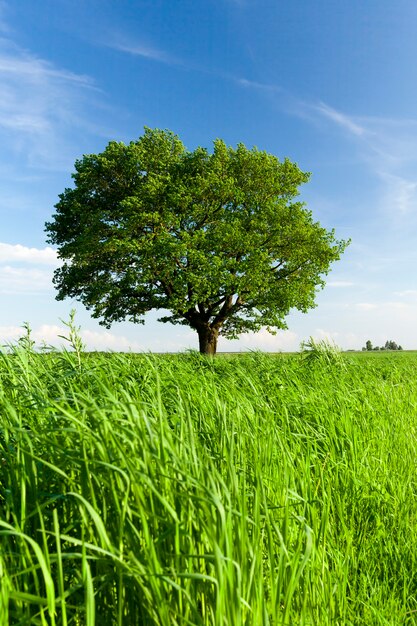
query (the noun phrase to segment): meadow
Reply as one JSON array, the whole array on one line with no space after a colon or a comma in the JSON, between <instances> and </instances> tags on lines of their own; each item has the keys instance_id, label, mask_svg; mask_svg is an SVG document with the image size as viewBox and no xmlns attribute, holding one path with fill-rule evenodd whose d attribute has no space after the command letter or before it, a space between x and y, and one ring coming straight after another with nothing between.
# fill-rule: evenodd
<instances>
[{"instance_id":1,"label":"meadow","mask_svg":"<svg viewBox=\"0 0 417 626\"><path fill-rule=\"evenodd\" d=\"M75 343L75 351L37 352L25 341L0 353L0 625L125 626L302 626L393 626L417 624L417 355L408 353L340 354L329 349L315 349L296 355L249 354L208 359L194 353L173 355L87 354Z\"/></svg>"}]
</instances>

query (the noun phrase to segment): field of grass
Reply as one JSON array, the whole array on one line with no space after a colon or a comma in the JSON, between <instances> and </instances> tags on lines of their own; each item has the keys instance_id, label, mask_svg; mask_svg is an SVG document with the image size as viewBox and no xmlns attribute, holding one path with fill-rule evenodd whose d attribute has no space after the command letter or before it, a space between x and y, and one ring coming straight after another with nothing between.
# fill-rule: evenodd
<instances>
[{"instance_id":1,"label":"field of grass","mask_svg":"<svg viewBox=\"0 0 417 626\"><path fill-rule=\"evenodd\" d=\"M343 355L317 351L295 356L252 354L207 360L194 353L180 355L86 354L63 352L37 354L24 344L0 355L0 625L175 626L297 626L417 625L417 354Z\"/></svg>"}]
</instances>

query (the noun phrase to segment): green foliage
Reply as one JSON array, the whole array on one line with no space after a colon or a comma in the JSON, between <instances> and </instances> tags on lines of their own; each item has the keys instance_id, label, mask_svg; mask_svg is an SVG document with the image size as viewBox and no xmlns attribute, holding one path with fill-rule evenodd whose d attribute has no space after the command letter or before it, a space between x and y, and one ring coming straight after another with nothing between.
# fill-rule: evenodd
<instances>
[{"instance_id":1,"label":"green foliage","mask_svg":"<svg viewBox=\"0 0 417 626\"><path fill-rule=\"evenodd\" d=\"M384 346L381 347L381 348L377 346L373 347L371 341L367 340L365 347L361 349L364 350L368 351L375 350L389 350L394 351L398 350L401 351L403 350L402 346L397 344L395 341L391 340L387 340Z\"/></svg>"},{"instance_id":2,"label":"green foliage","mask_svg":"<svg viewBox=\"0 0 417 626\"><path fill-rule=\"evenodd\" d=\"M300 186L310 178L288 159L281 162L274 156L242 144L233 149L220 140L215 140L212 154L202 147L188 152L177 136L168 131L145 129L144 135L128 145L112 142L98 155L88 155L75 162L74 188L65 190L56 206L56 213L46 227L49 242L56 245L63 263L56 271L54 281L60 300L66 297L79 298L105 326L124 319L142 323L145 312L161 308L169 313L160 320L190 326L199 333L201 352L215 352L218 334L232 339L245 332L256 331L265 326L270 330L285 328L285 318L292 307L304 312L314 306L316 291L321 287L332 262L339 258L347 242L335 240L334 231L325 231L297 198Z\"/></svg>"},{"instance_id":3,"label":"green foliage","mask_svg":"<svg viewBox=\"0 0 417 626\"><path fill-rule=\"evenodd\" d=\"M32 352L35 346L35 342L32 338L32 331L28 322L23 323L23 327L25 334L18 339L18 343L21 348L28 353Z\"/></svg>"},{"instance_id":4,"label":"green foliage","mask_svg":"<svg viewBox=\"0 0 417 626\"><path fill-rule=\"evenodd\" d=\"M343 355L339 347L335 344L326 339L316 341L312 336L308 340L301 343L301 356L304 363L310 364L314 364L316 363L321 366L325 365L334 367L335 366L343 366L345 362Z\"/></svg>"},{"instance_id":5,"label":"green foliage","mask_svg":"<svg viewBox=\"0 0 417 626\"><path fill-rule=\"evenodd\" d=\"M398 345L395 341L391 340L387 340L384 347L385 347L386 350L402 350L402 347Z\"/></svg>"},{"instance_id":6,"label":"green foliage","mask_svg":"<svg viewBox=\"0 0 417 626\"><path fill-rule=\"evenodd\" d=\"M76 310L72 308L69 318L68 322L61 320L68 329L68 335L59 335L59 337L65 340L69 345L75 353L77 361L77 368L81 369L82 366L81 361L81 357L86 348L85 344L82 339L80 332L80 327L75 324L75 318ZM61 354L66 355L67 354L66 349Z\"/></svg>"},{"instance_id":7,"label":"green foliage","mask_svg":"<svg viewBox=\"0 0 417 626\"><path fill-rule=\"evenodd\" d=\"M41 354L31 351L29 367L18 344L11 353L0 353L0 401L2 416L0 436L0 625L17 624L67 625L226 626L302 626L393 626L414 624L417 609L416 444L415 406L417 402L416 355L387 353L341 356L345 367L331 368L326 360L332 349L322 342L310 343L306 355L315 354L312 368L296 357L270 356L259 353L208 360L195 353L170 356L80 354L81 370L76 352Z\"/></svg>"}]
</instances>

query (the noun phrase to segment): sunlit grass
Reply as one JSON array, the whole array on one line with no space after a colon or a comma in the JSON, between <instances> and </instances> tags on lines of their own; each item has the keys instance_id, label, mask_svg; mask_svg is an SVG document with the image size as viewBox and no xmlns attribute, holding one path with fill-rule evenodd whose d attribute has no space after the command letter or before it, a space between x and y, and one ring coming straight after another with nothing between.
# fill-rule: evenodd
<instances>
[{"instance_id":1,"label":"sunlit grass","mask_svg":"<svg viewBox=\"0 0 417 626\"><path fill-rule=\"evenodd\" d=\"M207 360L196 354L158 356L82 353L82 346L75 352L35 353L28 342L0 355L1 456L0 529L0 625L185 625L317 625L360 626L412 624L417 623L417 399L416 356L405 354L368 359L361 355L269 356L257 354Z\"/></svg>"}]
</instances>

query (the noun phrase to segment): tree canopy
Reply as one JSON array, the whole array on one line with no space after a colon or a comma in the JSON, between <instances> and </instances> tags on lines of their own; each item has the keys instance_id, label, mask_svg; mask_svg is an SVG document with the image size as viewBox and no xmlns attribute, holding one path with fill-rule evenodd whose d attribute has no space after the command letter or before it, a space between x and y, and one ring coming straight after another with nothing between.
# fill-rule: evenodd
<instances>
[{"instance_id":1,"label":"tree canopy","mask_svg":"<svg viewBox=\"0 0 417 626\"><path fill-rule=\"evenodd\" d=\"M305 312L315 305L316 292L321 287L333 261L339 258L347 244L315 222L304 204L297 200L299 186L308 181L310 176L288 159L282 161L267 152L239 144L236 148L228 147L221 139L215 140L212 153L201 147L189 152L178 137L170 131L145 128L144 135L129 144L111 141L102 153L87 155L75 162L74 185L60 195L52 220L46 224L49 243L56 245L63 264L55 271L54 283L58 291L57 299L77 298L107 327L119 320L142 322L144 314L154 308L165 311L161 321L187 325L198 332L201 353L215 354L218 335L230 338L266 327L272 332L286 327L285 318L292 308Z\"/></svg>"},{"instance_id":2,"label":"tree canopy","mask_svg":"<svg viewBox=\"0 0 417 626\"><path fill-rule=\"evenodd\" d=\"M392 340L388 340L386 341L384 346L378 347L380 346L373 346L371 341L367 340L365 345L366 346L362 348L362 351L373 351L386 350L397 351L397 350L401 351L403 350L402 346L397 344L396 342Z\"/></svg>"}]
</instances>

